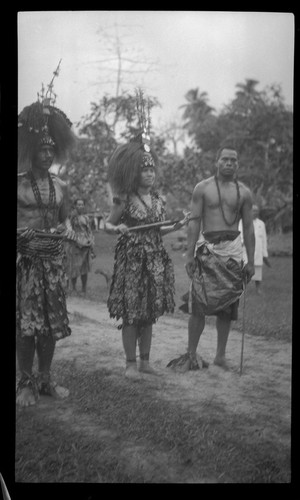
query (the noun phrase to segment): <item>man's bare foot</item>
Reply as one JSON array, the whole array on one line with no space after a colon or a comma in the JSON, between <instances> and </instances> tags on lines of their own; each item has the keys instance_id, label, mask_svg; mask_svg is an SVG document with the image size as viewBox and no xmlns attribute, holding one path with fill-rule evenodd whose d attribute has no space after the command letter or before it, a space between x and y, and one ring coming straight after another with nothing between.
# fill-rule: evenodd
<instances>
[{"instance_id":1,"label":"man's bare foot","mask_svg":"<svg viewBox=\"0 0 300 500\"><path fill-rule=\"evenodd\" d=\"M17 391L16 402L19 406L25 407L30 406L36 404L36 399L33 392L31 388L27 386L25 386Z\"/></svg>"},{"instance_id":2,"label":"man's bare foot","mask_svg":"<svg viewBox=\"0 0 300 500\"><path fill-rule=\"evenodd\" d=\"M45 382L40 383L39 393L42 395L50 396L59 399L64 399L68 397L69 395L69 391L68 389L58 385L58 384L50 380L51 381Z\"/></svg>"},{"instance_id":3,"label":"man's bare foot","mask_svg":"<svg viewBox=\"0 0 300 500\"><path fill-rule=\"evenodd\" d=\"M230 368L227 363L225 359L225 358L216 357L214 360L214 365L218 366L222 368L226 371L228 371Z\"/></svg>"}]
</instances>

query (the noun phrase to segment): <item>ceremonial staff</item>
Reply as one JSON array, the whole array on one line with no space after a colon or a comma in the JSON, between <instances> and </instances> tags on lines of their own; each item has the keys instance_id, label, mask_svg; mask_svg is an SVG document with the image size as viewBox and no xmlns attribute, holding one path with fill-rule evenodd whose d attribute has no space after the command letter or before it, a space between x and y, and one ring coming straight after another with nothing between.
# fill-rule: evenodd
<instances>
[{"instance_id":1,"label":"ceremonial staff","mask_svg":"<svg viewBox=\"0 0 300 500\"><path fill-rule=\"evenodd\" d=\"M133 226L128 228L129 231L134 231L144 229L151 229L151 228L167 226L177 224L175 223L181 222L184 224L188 223L191 220L197 219L199 217L190 217L190 212L186 212L188 213L184 213L184 218L182 219L162 221L148 224ZM65 238L64 233L55 233L47 232L40 230L32 228L36 235L43 238L43 237L63 238ZM16 233L20 234L30 228L18 228Z\"/></svg>"},{"instance_id":2,"label":"ceremonial staff","mask_svg":"<svg viewBox=\"0 0 300 500\"><path fill-rule=\"evenodd\" d=\"M244 344L245 328L245 320L246 302L246 288L247 282L245 278L244 283L244 289L243 308L243 314L242 333L242 340L241 349L240 368L240 376L242 375L243 363Z\"/></svg>"}]
</instances>

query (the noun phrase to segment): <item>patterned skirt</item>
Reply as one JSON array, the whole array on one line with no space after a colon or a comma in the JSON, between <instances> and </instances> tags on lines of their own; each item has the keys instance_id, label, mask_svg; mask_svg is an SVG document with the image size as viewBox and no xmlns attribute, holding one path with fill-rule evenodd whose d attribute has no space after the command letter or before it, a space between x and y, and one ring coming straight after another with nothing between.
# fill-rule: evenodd
<instances>
[{"instance_id":1,"label":"patterned skirt","mask_svg":"<svg viewBox=\"0 0 300 500\"><path fill-rule=\"evenodd\" d=\"M174 301L175 281L173 264L161 241L156 241L154 245L144 241L122 236L116 246L114 268L108 301L107 303L110 316L117 319L122 318L124 326L129 325L141 326L155 323L162 314L174 312Z\"/></svg>"},{"instance_id":2,"label":"patterned skirt","mask_svg":"<svg viewBox=\"0 0 300 500\"><path fill-rule=\"evenodd\" d=\"M67 312L65 291L66 289L66 276L63 261L63 255L49 258L43 258L36 256L18 254L17 267L16 305L17 335L25 336L40 335L52 335L57 340L65 337L71 334Z\"/></svg>"}]
</instances>

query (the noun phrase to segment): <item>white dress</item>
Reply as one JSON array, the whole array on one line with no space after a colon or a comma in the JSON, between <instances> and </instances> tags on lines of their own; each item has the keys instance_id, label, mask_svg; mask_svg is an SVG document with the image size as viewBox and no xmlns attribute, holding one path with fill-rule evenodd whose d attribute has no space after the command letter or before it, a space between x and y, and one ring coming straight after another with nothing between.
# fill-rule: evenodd
<instances>
[{"instance_id":1,"label":"white dress","mask_svg":"<svg viewBox=\"0 0 300 500\"><path fill-rule=\"evenodd\" d=\"M257 218L253 220L255 236L255 252L254 257L255 273L251 280L256 281L261 281L262 277L263 257L268 257L267 242L267 236L266 234L265 223L261 220ZM244 242L243 237L242 220L239 224L239 229L241 232L242 242ZM246 251L243 245L244 253L243 258L246 263L247 261L247 256Z\"/></svg>"}]
</instances>

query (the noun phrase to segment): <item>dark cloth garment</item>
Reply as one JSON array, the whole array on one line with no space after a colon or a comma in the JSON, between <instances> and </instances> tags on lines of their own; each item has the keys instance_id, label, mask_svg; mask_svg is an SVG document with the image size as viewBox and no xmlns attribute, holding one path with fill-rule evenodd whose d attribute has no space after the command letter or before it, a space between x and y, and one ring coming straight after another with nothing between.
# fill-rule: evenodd
<instances>
[{"instance_id":1,"label":"dark cloth garment","mask_svg":"<svg viewBox=\"0 0 300 500\"><path fill-rule=\"evenodd\" d=\"M204 232L203 235L206 241L210 243L217 244L223 241L233 241L239 236L240 232L241 231L227 230L217 231Z\"/></svg>"},{"instance_id":2,"label":"dark cloth garment","mask_svg":"<svg viewBox=\"0 0 300 500\"><path fill-rule=\"evenodd\" d=\"M76 242L68 242L65 246L67 257L67 275L72 279L87 274L91 271L91 253L94 243L94 237L88 215L79 215L75 214L70 218L71 222L72 228L76 234Z\"/></svg>"},{"instance_id":3,"label":"dark cloth garment","mask_svg":"<svg viewBox=\"0 0 300 500\"><path fill-rule=\"evenodd\" d=\"M179 308L185 312L190 312L197 316L205 316L216 315L220 317L228 317L232 320L237 320L239 300L243 290L243 278L242 261L238 262L228 254L228 258L219 255L207 244L210 243L216 244L227 241L232 242L240 235L239 231L217 231L204 234L205 240L199 246L197 250L195 259L196 267L191 283L191 290L181 298L185 301L184 305Z\"/></svg>"},{"instance_id":4,"label":"dark cloth garment","mask_svg":"<svg viewBox=\"0 0 300 500\"><path fill-rule=\"evenodd\" d=\"M225 309L215 314L217 316L221 318L224 317L228 318L229 315L230 320L234 321L238 319L239 300L238 300L232 304ZM189 313L189 292L188 292L182 296L181 299L184 303L178 308L185 313ZM191 304L192 314L196 316L198 315L203 316L203 313L198 310L196 302L192 300Z\"/></svg>"},{"instance_id":5,"label":"dark cloth garment","mask_svg":"<svg viewBox=\"0 0 300 500\"><path fill-rule=\"evenodd\" d=\"M30 241L27 246L24 242L18 247L17 264L16 305L16 313L17 335L25 336L42 335L52 335L55 340L61 339L71 334L67 312L65 291L66 287L66 276L63 261L64 255L63 246L59 244L47 254L47 248L46 244L40 244L41 248L37 250L38 243ZM31 252L34 247L36 252Z\"/></svg>"},{"instance_id":6,"label":"dark cloth garment","mask_svg":"<svg viewBox=\"0 0 300 500\"><path fill-rule=\"evenodd\" d=\"M152 228L143 230L134 231L120 236L116 245L113 275L107 304L110 316L117 319L122 318L123 326L130 325L140 326L155 323L158 318L165 313L174 311L174 302L175 282L173 264L163 244L160 228ZM130 197L127 201L120 221L130 227L164 221L165 216L164 201L157 193L151 193L152 208L142 209L134 203Z\"/></svg>"}]
</instances>

